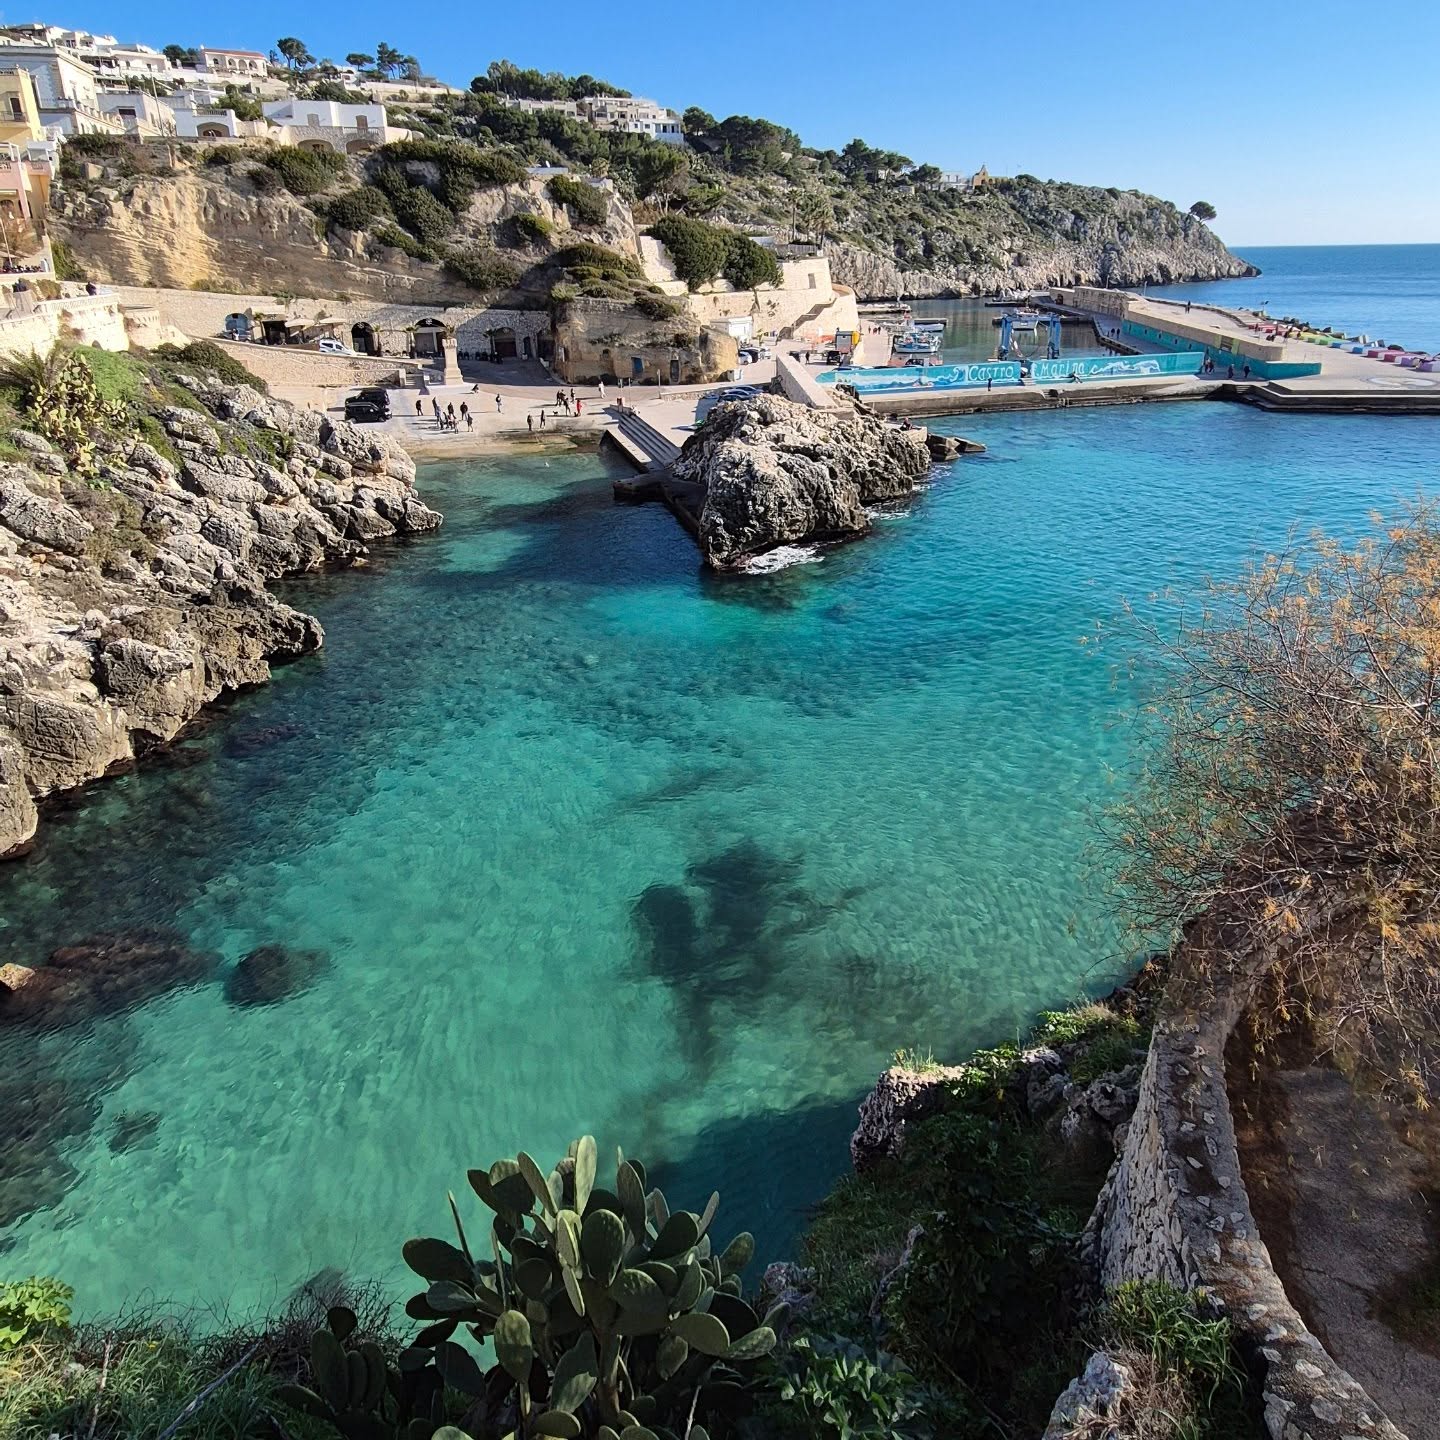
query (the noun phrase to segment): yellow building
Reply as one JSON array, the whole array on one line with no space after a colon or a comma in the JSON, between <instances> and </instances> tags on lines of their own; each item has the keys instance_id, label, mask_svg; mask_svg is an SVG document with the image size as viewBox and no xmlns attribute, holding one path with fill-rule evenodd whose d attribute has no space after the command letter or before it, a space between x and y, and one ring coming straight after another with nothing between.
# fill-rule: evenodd
<instances>
[{"instance_id":1,"label":"yellow building","mask_svg":"<svg viewBox=\"0 0 1440 1440\"><path fill-rule=\"evenodd\" d=\"M22 145L44 141L45 137L40 118L38 99L33 78L28 69L15 68L0 68L0 142ZM0 66L3 66L3 52L0 52Z\"/></svg>"},{"instance_id":2,"label":"yellow building","mask_svg":"<svg viewBox=\"0 0 1440 1440\"><path fill-rule=\"evenodd\" d=\"M53 147L42 124L34 78L26 68L4 68L0 53L0 259L18 260L40 243L39 226L47 213L53 169Z\"/></svg>"}]
</instances>

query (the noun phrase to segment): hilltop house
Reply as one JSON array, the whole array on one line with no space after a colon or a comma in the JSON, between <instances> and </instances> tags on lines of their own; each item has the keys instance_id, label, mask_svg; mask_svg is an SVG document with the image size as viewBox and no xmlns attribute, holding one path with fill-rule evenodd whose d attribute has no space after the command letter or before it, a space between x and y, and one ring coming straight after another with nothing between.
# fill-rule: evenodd
<instances>
[{"instance_id":1,"label":"hilltop house","mask_svg":"<svg viewBox=\"0 0 1440 1440\"><path fill-rule=\"evenodd\" d=\"M590 96L574 100L537 100L502 96L497 97L511 109L555 111L588 124L602 132L639 134L670 144L683 145L685 141L679 115L653 101L639 97Z\"/></svg>"},{"instance_id":2,"label":"hilltop house","mask_svg":"<svg viewBox=\"0 0 1440 1440\"><path fill-rule=\"evenodd\" d=\"M267 121L280 130L269 132L282 143L313 149L330 149L342 154L354 154L394 141L410 138L410 130L389 125L386 108L379 103L353 104L292 97L285 100L265 103L262 108Z\"/></svg>"}]
</instances>

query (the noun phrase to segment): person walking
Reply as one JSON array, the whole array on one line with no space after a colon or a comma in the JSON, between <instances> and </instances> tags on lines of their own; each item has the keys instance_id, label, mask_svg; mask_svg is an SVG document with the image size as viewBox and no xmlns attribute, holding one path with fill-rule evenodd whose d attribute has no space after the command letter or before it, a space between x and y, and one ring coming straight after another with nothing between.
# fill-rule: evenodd
<instances>
[{"instance_id":1,"label":"person walking","mask_svg":"<svg viewBox=\"0 0 1440 1440\"><path fill-rule=\"evenodd\" d=\"M542 408L540 415L539 428L542 432L545 429L546 413Z\"/></svg>"},{"instance_id":2,"label":"person walking","mask_svg":"<svg viewBox=\"0 0 1440 1440\"><path fill-rule=\"evenodd\" d=\"M466 413L466 419L467 431L473 433L474 423L474 415L470 413Z\"/></svg>"},{"instance_id":3,"label":"person walking","mask_svg":"<svg viewBox=\"0 0 1440 1440\"><path fill-rule=\"evenodd\" d=\"M453 421L455 417L455 408L453 402L449 402L446 407L446 414L448 419Z\"/></svg>"},{"instance_id":4,"label":"person walking","mask_svg":"<svg viewBox=\"0 0 1440 1440\"><path fill-rule=\"evenodd\" d=\"M468 417L469 409L467 402L462 401L459 407L459 413L462 419Z\"/></svg>"},{"instance_id":5,"label":"person walking","mask_svg":"<svg viewBox=\"0 0 1440 1440\"><path fill-rule=\"evenodd\" d=\"M423 413L423 403L422 399L417 397L415 404L415 412L417 417L422 417Z\"/></svg>"},{"instance_id":6,"label":"person walking","mask_svg":"<svg viewBox=\"0 0 1440 1440\"><path fill-rule=\"evenodd\" d=\"M534 422L534 417L533 413L527 413L527 426L529 431L533 433L535 427Z\"/></svg>"},{"instance_id":7,"label":"person walking","mask_svg":"<svg viewBox=\"0 0 1440 1440\"><path fill-rule=\"evenodd\" d=\"M437 428L441 428L441 411L438 399L432 397L432 408L434 418Z\"/></svg>"},{"instance_id":8,"label":"person walking","mask_svg":"<svg viewBox=\"0 0 1440 1440\"><path fill-rule=\"evenodd\" d=\"M598 392L599 398L602 403L605 401L606 395L605 385L602 379L598 384Z\"/></svg>"},{"instance_id":9,"label":"person walking","mask_svg":"<svg viewBox=\"0 0 1440 1440\"><path fill-rule=\"evenodd\" d=\"M578 419L582 412L583 399L577 398L575 405L575 413Z\"/></svg>"},{"instance_id":10,"label":"person walking","mask_svg":"<svg viewBox=\"0 0 1440 1440\"><path fill-rule=\"evenodd\" d=\"M576 391L572 385L569 392L569 398L572 409L575 405L576 401Z\"/></svg>"},{"instance_id":11,"label":"person walking","mask_svg":"<svg viewBox=\"0 0 1440 1440\"><path fill-rule=\"evenodd\" d=\"M502 411L502 396L497 392L495 399L495 406L497 414Z\"/></svg>"}]
</instances>

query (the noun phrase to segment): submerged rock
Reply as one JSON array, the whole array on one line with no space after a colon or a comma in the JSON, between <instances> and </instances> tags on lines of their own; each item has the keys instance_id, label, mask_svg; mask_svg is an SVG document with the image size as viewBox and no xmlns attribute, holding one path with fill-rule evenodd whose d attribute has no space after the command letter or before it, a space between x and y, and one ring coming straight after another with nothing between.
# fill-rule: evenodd
<instances>
[{"instance_id":1,"label":"submerged rock","mask_svg":"<svg viewBox=\"0 0 1440 1440\"><path fill-rule=\"evenodd\" d=\"M320 951L291 948L279 945L267 945L256 948L243 957L229 973L224 984L227 1001L238 1007L260 1006L282 1001L310 987L330 968L329 958Z\"/></svg>"},{"instance_id":2,"label":"submerged rock","mask_svg":"<svg viewBox=\"0 0 1440 1440\"><path fill-rule=\"evenodd\" d=\"M157 930L96 935L53 951L46 964L33 968L16 965L0 966L0 1023L32 1023L48 1027L78 1022L99 1014L123 1010L176 988L201 983L214 974L219 959L211 953L191 949L178 937Z\"/></svg>"},{"instance_id":3,"label":"submerged rock","mask_svg":"<svg viewBox=\"0 0 1440 1440\"><path fill-rule=\"evenodd\" d=\"M705 490L697 537L708 564L723 568L783 544L850 537L864 533L870 526L865 506L909 496L931 462L922 431L898 429L869 414L815 410L766 393L753 399L718 405L672 466L676 480L698 483Z\"/></svg>"},{"instance_id":4,"label":"submerged rock","mask_svg":"<svg viewBox=\"0 0 1440 1440\"><path fill-rule=\"evenodd\" d=\"M413 493L414 462L391 438L207 376L181 375L194 406L169 405L157 414L171 458L134 436L98 436L99 487L65 470L62 457L39 436L14 439L24 463L0 462L0 857L22 853L39 822L36 799L82 785L169 741L221 692L267 681L272 663L309 654L324 642L319 622L269 595L266 582L287 574L358 562L371 541L434 529L442 520Z\"/></svg>"},{"instance_id":5,"label":"submerged rock","mask_svg":"<svg viewBox=\"0 0 1440 1440\"><path fill-rule=\"evenodd\" d=\"M124 1112L116 1117L107 1146L112 1154L120 1154L146 1145L153 1140L161 1119L160 1113L152 1111Z\"/></svg>"}]
</instances>

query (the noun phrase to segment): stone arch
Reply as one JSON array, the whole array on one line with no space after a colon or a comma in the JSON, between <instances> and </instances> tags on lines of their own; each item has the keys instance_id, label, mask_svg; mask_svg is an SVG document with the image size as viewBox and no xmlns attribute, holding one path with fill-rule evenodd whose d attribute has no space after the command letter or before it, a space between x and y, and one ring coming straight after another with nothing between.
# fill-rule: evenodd
<instances>
[{"instance_id":1,"label":"stone arch","mask_svg":"<svg viewBox=\"0 0 1440 1440\"><path fill-rule=\"evenodd\" d=\"M334 150L336 147L326 140L317 138L307 138L299 142L298 148L312 152L326 152Z\"/></svg>"},{"instance_id":2,"label":"stone arch","mask_svg":"<svg viewBox=\"0 0 1440 1440\"><path fill-rule=\"evenodd\" d=\"M380 355L380 347L374 326L368 322L360 321L351 326L351 346L357 353L367 355Z\"/></svg>"},{"instance_id":3,"label":"stone arch","mask_svg":"<svg viewBox=\"0 0 1440 1440\"><path fill-rule=\"evenodd\" d=\"M213 123L200 123L197 127L197 137L201 139L219 139L228 138L229 133L227 128L223 124Z\"/></svg>"},{"instance_id":4,"label":"stone arch","mask_svg":"<svg viewBox=\"0 0 1440 1440\"><path fill-rule=\"evenodd\" d=\"M427 317L417 322L411 329L411 346L413 355L417 357L439 357L443 351L443 340L449 333L449 328L441 321L432 317Z\"/></svg>"},{"instance_id":5,"label":"stone arch","mask_svg":"<svg viewBox=\"0 0 1440 1440\"><path fill-rule=\"evenodd\" d=\"M512 359L517 357L519 353L516 335L513 327L504 326L494 328L486 332L490 342L492 352L498 359Z\"/></svg>"}]
</instances>

